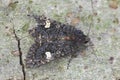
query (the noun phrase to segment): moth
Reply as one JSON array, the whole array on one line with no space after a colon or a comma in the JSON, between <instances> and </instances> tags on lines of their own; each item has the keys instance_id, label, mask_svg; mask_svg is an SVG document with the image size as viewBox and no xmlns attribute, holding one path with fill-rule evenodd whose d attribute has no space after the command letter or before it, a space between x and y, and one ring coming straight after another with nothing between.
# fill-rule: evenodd
<instances>
[{"instance_id":1,"label":"moth","mask_svg":"<svg viewBox=\"0 0 120 80\"><path fill-rule=\"evenodd\" d=\"M52 61L55 60L59 59L59 58L68 56L75 57L79 54L77 53L80 52L86 49L87 47L86 45L89 41L90 43L90 38L86 35L80 30L77 29L73 26L59 22L55 20L50 19L42 15L43 16L35 16L35 15L33 16L37 23L37 26L29 30L29 34L33 37L34 41L34 42L29 49L29 50L26 57L26 66L30 68L33 67L38 67L42 65Z\"/></svg>"}]
</instances>

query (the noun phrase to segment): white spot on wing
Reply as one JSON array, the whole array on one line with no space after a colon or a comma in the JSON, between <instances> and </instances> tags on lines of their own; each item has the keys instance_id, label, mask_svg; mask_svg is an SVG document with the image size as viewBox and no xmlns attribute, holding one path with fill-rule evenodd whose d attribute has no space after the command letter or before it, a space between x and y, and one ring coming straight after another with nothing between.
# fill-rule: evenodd
<instances>
[{"instance_id":1,"label":"white spot on wing","mask_svg":"<svg viewBox=\"0 0 120 80\"><path fill-rule=\"evenodd\" d=\"M50 60L52 57L51 52L45 52L46 56L46 59Z\"/></svg>"},{"instance_id":2,"label":"white spot on wing","mask_svg":"<svg viewBox=\"0 0 120 80\"><path fill-rule=\"evenodd\" d=\"M46 20L46 23L45 28L50 28L50 21L48 20Z\"/></svg>"}]
</instances>

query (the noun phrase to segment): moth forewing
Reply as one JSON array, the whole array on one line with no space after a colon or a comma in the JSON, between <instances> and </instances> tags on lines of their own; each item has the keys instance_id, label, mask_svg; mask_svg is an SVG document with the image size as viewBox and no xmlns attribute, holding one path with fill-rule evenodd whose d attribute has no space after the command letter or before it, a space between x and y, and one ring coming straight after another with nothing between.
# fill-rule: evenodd
<instances>
[{"instance_id":1,"label":"moth forewing","mask_svg":"<svg viewBox=\"0 0 120 80\"><path fill-rule=\"evenodd\" d=\"M32 36L34 35L30 35L34 38L34 43L32 44L35 44L31 46L28 52L26 59L26 65L28 65L28 67L34 66L38 66L38 67L42 65L43 64L45 64L54 60L56 60L62 57L65 57L70 55L72 56L77 55L78 52L81 51L85 50L87 47L86 45L90 40L91 39L80 30L76 29L75 27L71 27L71 25L61 23L57 21L49 19L45 17L41 16L37 17L37 15L35 18L36 20L39 25L35 26L37 27L32 29L32 31L35 31L32 33L36 35ZM29 65L28 63L29 61Z\"/></svg>"}]
</instances>

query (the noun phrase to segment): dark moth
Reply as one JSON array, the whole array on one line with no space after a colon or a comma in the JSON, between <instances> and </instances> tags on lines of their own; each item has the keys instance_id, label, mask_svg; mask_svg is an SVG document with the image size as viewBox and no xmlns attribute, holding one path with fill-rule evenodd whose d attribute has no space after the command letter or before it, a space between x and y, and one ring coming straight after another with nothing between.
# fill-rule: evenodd
<instances>
[{"instance_id":1,"label":"dark moth","mask_svg":"<svg viewBox=\"0 0 120 80\"><path fill-rule=\"evenodd\" d=\"M52 61L52 60L56 60L62 57L71 56L73 57L78 55L78 52L80 52L86 49L87 48L86 44L91 41L90 40L82 31L77 29L73 26L66 24L61 23L57 21L49 19L44 16L34 16L35 19L37 23L37 26L29 31L30 35L34 38L34 42L31 46L26 57L26 66L29 67L38 67L42 65Z\"/></svg>"}]
</instances>

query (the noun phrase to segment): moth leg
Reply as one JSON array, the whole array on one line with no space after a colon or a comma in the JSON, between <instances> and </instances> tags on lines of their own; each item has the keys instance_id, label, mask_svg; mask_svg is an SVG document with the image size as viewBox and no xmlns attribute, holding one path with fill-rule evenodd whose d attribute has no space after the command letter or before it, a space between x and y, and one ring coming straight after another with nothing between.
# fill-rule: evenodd
<instances>
[{"instance_id":1,"label":"moth leg","mask_svg":"<svg viewBox=\"0 0 120 80\"><path fill-rule=\"evenodd\" d=\"M76 53L77 54L72 54L70 55L70 59L68 61L67 65L67 69L69 69L71 61L74 59L72 58L76 58L78 54Z\"/></svg>"},{"instance_id":2,"label":"moth leg","mask_svg":"<svg viewBox=\"0 0 120 80\"><path fill-rule=\"evenodd\" d=\"M69 69L70 65L71 62L73 58L70 56L70 60L69 58L67 65L67 69Z\"/></svg>"}]
</instances>

